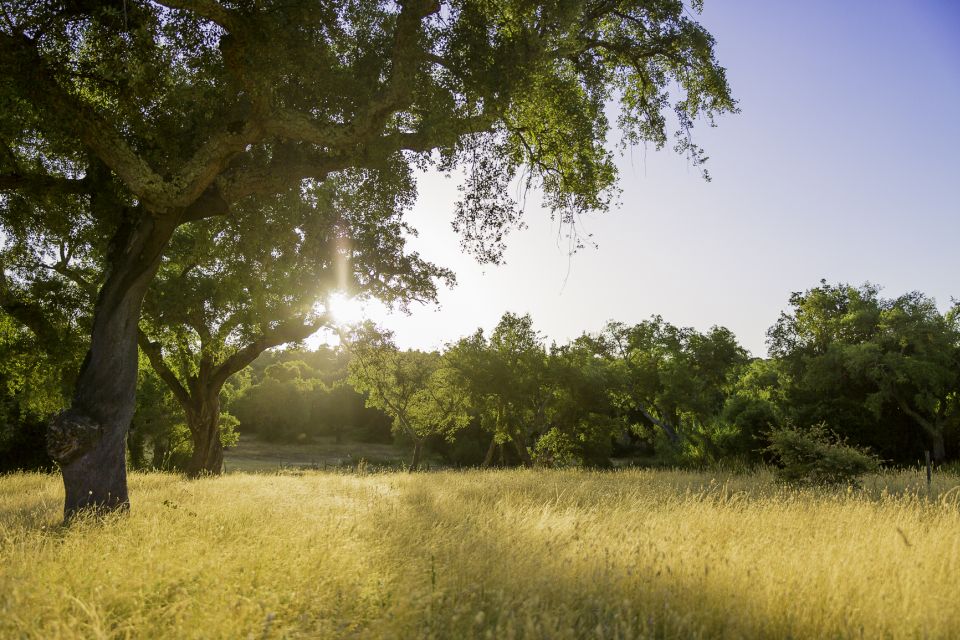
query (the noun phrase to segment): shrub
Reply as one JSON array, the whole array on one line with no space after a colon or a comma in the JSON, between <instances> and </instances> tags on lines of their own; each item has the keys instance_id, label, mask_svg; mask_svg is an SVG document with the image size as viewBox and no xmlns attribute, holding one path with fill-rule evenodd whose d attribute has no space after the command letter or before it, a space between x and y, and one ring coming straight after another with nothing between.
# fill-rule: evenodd
<instances>
[{"instance_id":1,"label":"shrub","mask_svg":"<svg viewBox=\"0 0 960 640\"><path fill-rule=\"evenodd\" d=\"M879 470L879 459L866 449L851 445L829 430L822 422L804 430L790 425L774 429L768 433L770 444L765 450L773 455L779 466L776 477L788 483L819 486L856 485L862 475Z\"/></svg>"},{"instance_id":2,"label":"shrub","mask_svg":"<svg viewBox=\"0 0 960 640\"><path fill-rule=\"evenodd\" d=\"M549 467L561 467L572 466L582 463L576 453L575 441L567 434L557 428L553 427L541 436L537 441L533 451L532 456L536 464Z\"/></svg>"}]
</instances>

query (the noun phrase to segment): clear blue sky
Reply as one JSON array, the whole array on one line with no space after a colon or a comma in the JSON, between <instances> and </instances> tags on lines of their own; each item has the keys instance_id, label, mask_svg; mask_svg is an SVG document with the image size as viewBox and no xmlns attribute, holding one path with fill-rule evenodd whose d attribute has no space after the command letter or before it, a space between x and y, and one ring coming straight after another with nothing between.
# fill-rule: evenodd
<instances>
[{"instance_id":1,"label":"clear blue sky","mask_svg":"<svg viewBox=\"0 0 960 640\"><path fill-rule=\"evenodd\" d=\"M455 181L431 174L420 179L420 200L410 219L422 234L412 245L426 257L457 271L459 286L440 295L441 308L418 308L411 316L370 314L395 332L401 347L434 348L479 328L491 329L505 310L529 314L548 338L564 342L585 330L598 331L608 318L633 323L658 313L674 324L706 329L713 325L727 325L755 355L765 355L765 332L785 307L790 292L814 287L821 280L880 284L888 297L918 289L936 298L943 309L960 288L960 1L865 0L785 2L762 0L707 0L701 22L713 33L742 113L722 118L717 129L700 128L698 142L707 149L713 182L707 183L676 154L636 148L620 161L623 195L620 209L584 221L598 246L569 257L557 229L533 199L526 212L529 229L512 235L505 267L481 266L462 254L448 223L457 194Z\"/></svg>"}]
</instances>

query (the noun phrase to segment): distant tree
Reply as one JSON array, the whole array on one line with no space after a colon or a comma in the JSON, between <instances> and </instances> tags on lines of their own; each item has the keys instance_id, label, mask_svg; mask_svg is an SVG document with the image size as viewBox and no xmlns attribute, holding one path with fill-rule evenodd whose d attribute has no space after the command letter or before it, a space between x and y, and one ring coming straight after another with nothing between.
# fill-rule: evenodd
<instances>
[{"instance_id":1,"label":"distant tree","mask_svg":"<svg viewBox=\"0 0 960 640\"><path fill-rule=\"evenodd\" d=\"M581 211L608 208L616 177L615 165L603 139L609 128L607 102L615 96L623 107L619 122L627 144L645 141L660 147L668 141L666 111L671 108L678 122L677 149L699 165L705 157L689 136L695 119L735 109L724 73L714 58L713 40L681 2L581 2L367 1L334 4L296 1L228 4L207 0L168 0L142 3L7 3L0 30L0 187L5 193L0 219L5 231L19 223L23 200L34 200L37 229L56 230L79 223L72 210L44 202L45 197L72 197L89 203L92 217L84 222L112 244L93 315L88 356L78 375L71 408L58 419L51 442L63 469L66 516L87 505L117 509L128 504L123 441L135 409L138 322L142 300L178 227L204 219L231 215L238 205L300 191L304 180L321 182L342 170L389 168L405 173L437 161L442 169L466 168L467 176L455 223L469 249L488 261L501 258L505 230L519 222L519 212L506 187L520 173L543 190L548 208L568 223Z\"/></svg>"},{"instance_id":2,"label":"distant tree","mask_svg":"<svg viewBox=\"0 0 960 640\"><path fill-rule=\"evenodd\" d=\"M886 458L904 462L914 459L927 446L938 463L947 457L946 434L960 425L960 329L956 307L941 315L933 300L915 291L890 300L880 297L878 287L868 284L856 288L846 284L831 285L822 280L821 286L790 296L791 311L784 312L768 334L771 355L780 359L789 375L788 395L791 415L796 424L826 423L834 430L858 444L870 446Z\"/></svg>"},{"instance_id":3,"label":"distant tree","mask_svg":"<svg viewBox=\"0 0 960 640\"><path fill-rule=\"evenodd\" d=\"M394 430L410 439L415 445L410 469L414 470L420 467L424 443L431 434L451 437L469 422L465 399L455 385L451 384L450 373L442 366L440 354L415 351L400 351L393 342L391 333L378 331L369 324L354 331L348 342L351 355L349 382L357 391L366 394L368 406L382 410L394 419Z\"/></svg>"},{"instance_id":4,"label":"distant tree","mask_svg":"<svg viewBox=\"0 0 960 640\"><path fill-rule=\"evenodd\" d=\"M155 469L171 471L184 469L192 452L189 432L185 425L183 411L170 389L157 375L145 358L141 361L136 410L127 439L127 444L130 466L135 469Z\"/></svg>"},{"instance_id":5,"label":"distant tree","mask_svg":"<svg viewBox=\"0 0 960 640\"><path fill-rule=\"evenodd\" d=\"M490 465L498 447L510 442L522 463L528 466L534 463L528 447L533 436L546 430L548 405L551 392L547 375L547 356L541 335L534 329L530 315L519 316L506 312L487 340L481 331L452 345L444 356L451 369L454 383L459 386L479 419L482 427L493 435L482 466Z\"/></svg>"},{"instance_id":6,"label":"distant tree","mask_svg":"<svg viewBox=\"0 0 960 640\"><path fill-rule=\"evenodd\" d=\"M347 433L354 432L368 420L364 397L344 381L330 386L322 383L315 386L311 398L311 420L320 433L334 436L336 443L341 443Z\"/></svg>"},{"instance_id":7,"label":"distant tree","mask_svg":"<svg viewBox=\"0 0 960 640\"><path fill-rule=\"evenodd\" d=\"M628 425L617 405L615 391L623 386L623 381L619 378L620 370L605 359L597 357L592 341L582 337L568 344L551 348L547 363L550 397L548 404L548 422L550 429L539 437L534 448L538 462L556 464L559 458L570 464L609 465L613 439L627 431Z\"/></svg>"},{"instance_id":8,"label":"distant tree","mask_svg":"<svg viewBox=\"0 0 960 640\"><path fill-rule=\"evenodd\" d=\"M46 424L50 416L64 407L83 355L80 345L82 326L89 316L77 317L55 310L56 289L47 279L28 289L19 289L10 285L6 278L0 275L0 470L50 468L53 462L45 450ZM35 304L50 308L51 316L35 315L32 308ZM11 253L0 253L0 265L12 257Z\"/></svg>"},{"instance_id":9,"label":"distant tree","mask_svg":"<svg viewBox=\"0 0 960 640\"><path fill-rule=\"evenodd\" d=\"M45 452L44 444L45 430L45 416L62 406L63 400L61 382L57 365L44 351L38 349L36 337L4 313L0 312L0 472L22 469L38 469L52 467L52 462Z\"/></svg>"},{"instance_id":10,"label":"distant tree","mask_svg":"<svg viewBox=\"0 0 960 640\"><path fill-rule=\"evenodd\" d=\"M594 342L599 353L622 369L621 378L624 382L619 403L622 409L633 423L659 429L672 444L691 443L695 446L710 449L714 446L709 433L711 427L721 414L727 397L739 373L749 360L747 354L727 328L715 327L704 333L688 328L675 327L656 316L631 327L617 322L610 323Z\"/></svg>"},{"instance_id":11,"label":"distant tree","mask_svg":"<svg viewBox=\"0 0 960 640\"><path fill-rule=\"evenodd\" d=\"M243 429L255 431L261 439L271 441L291 441L304 440L315 434L311 420L312 394L317 382L310 378L307 367L300 361L288 361L271 365L266 369L265 376L260 382L244 390L231 404L231 410L238 418Z\"/></svg>"},{"instance_id":12,"label":"distant tree","mask_svg":"<svg viewBox=\"0 0 960 640\"><path fill-rule=\"evenodd\" d=\"M730 428L720 445L725 453L749 460L762 458L762 448L767 439L766 434L771 430L786 425L788 406L786 393L788 382L781 363L775 359L758 359L753 360L739 375L724 403L721 415L721 423Z\"/></svg>"}]
</instances>

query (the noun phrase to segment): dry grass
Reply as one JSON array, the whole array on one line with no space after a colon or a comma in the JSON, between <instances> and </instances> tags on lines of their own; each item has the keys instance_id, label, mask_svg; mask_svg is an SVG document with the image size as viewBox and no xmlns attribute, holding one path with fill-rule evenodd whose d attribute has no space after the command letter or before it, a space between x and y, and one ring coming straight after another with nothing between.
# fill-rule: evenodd
<instances>
[{"instance_id":1,"label":"dry grass","mask_svg":"<svg viewBox=\"0 0 960 640\"><path fill-rule=\"evenodd\" d=\"M960 636L960 511L956 477L940 476L928 500L915 473L871 478L863 491L828 493L779 489L767 475L728 478L669 471L594 473L570 471L505 471L488 473L237 475L191 482L169 474L132 475L133 507L131 515L59 528L60 491L59 478L32 474L0 477L0 638L291 638L300 637L427 638L613 638L644 637L671 638L944 638Z\"/></svg>"}]
</instances>

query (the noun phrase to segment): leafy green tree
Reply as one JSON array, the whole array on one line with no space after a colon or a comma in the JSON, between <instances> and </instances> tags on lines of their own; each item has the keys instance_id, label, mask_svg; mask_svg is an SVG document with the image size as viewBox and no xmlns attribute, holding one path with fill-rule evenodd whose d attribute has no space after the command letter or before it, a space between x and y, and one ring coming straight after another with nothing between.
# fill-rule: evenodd
<instances>
[{"instance_id":1,"label":"leafy green tree","mask_svg":"<svg viewBox=\"0 0 960 640\"><path fill-rule=\"evenodd\" d=\"M450 372L442 366L440 354L415 351L400 351L393 342L391 333L379 331L368 324L356 329L348 339L351 358L349 366L349 383L358 391L365 394L367 406L380 409L393 418L395 431L404 435L415 444L410 469L414 470L420 467L424 442L429 436L440 435L450 438L470 421L465 399L456 386L452 384Z\"/></svg>"},{"instance_id":2,"label":"leafy green tree","mask_svg":"<svg viewBox=\"0 0 960 640\"><path fill-rule=\"evenodd\" d=\"M435 278L453 279L451 274L405 251L404 228L399 215L413 188L412 183L382 185L375 175L350 174L344 178L333 178L305 193L279 200L274 206L232 216L199 222L177 230L144 304L140 344L158 374L167 383L182 406L193 441L193 455L186 471L191 475L221 473L223 462L223 435L220 408L222 385L267 349L306 338L332 322L321 304L338 289L403 304L412 299L435 299Z\"/></svg>"},{"instance_id":3,"label":"leafy green tree","mask_svg":"<svg viewBox=\"0 0 960 640\"><path fill-rule=\"evenodd\" d=\"M39 228L55 229L74 224L73 209L45 205L47 197L76 198L90 204L89 226L112 244L94 310L88 356L78 375L71 408L53 424L51 446L63 468L66 516L87 505L110 508L128 505L123 446L135 404L140 306L177 228L204 219L230 215L237 206L300 190L304 180L321 182L344 169L392 167L405 171L437 161L442 169L466 168L467 178L455 221L469 249L488 261L501 257L505 230L519 221L519 210L504 187L520 172L542 189L547 205L566 222L579 212L608 208L617 175L603 138L608 129L606 101L619 98L626 143L649 141L659 148L667 142L665 111L671 109L679 122L676 148L698 165L704 157L689 135L695 119L735 109L723 71L714 58L713 39L677 0L502 2L414 0L363 0L337 4L296 1L223 4L215 0L167 0L147 3L17 3L4 5L0 32L0 186L6 194L0 218L5 228L16 225L22 200L34 201Z\"/></svg>"},{"instance_id":4,"label":"leafy green tree","mask_svg":"<svg viewBox=\"0 0 960 640\"><path fill-rule=\"evenodd\" d=\"M737 379L723 405L720 424L729 428L724 437L718 444L725 454L737 456L745 460L755 460L761 457L762 445L767 440L766 433L785 425L788 411L786 375L780 362L775 359L757 359L750 362Z\"/></svg>"},{"instance_id":5,"label":"leafy green tree","mask_svg":"<svg viewBox=\"0 0 960 640\"><path fill-rule=\"evenodd\" d=\"M617 405L615 390L624 386L619 376L621 370L605 359L597 357L592 341L588 338L580 338L568 344L551 348L547 363L550 394L548 405L548 422L550 429L538 438L534 449L537 462L552 465L565 464L609 465L613 439L627 431L628 425Z\"/></svg>"},{"instance_id":6,"label":"leafy green tree","mask_svg":"<svg viewBox=\"0 0 960 640\"><path fill-rule=\"evenodd\" d=\"M0 472L22 469L46 468L52 465L44 450L44 418L62 406L63 400L59 364L51 359L45 351L38 352L37 338L12 318L0 311Z\"/></svg>"},{"instance_id":7,"label":"leafy green tree","mask_svg":"<svg viewBox=\"0 0 960 640\"><path fill-rule=\"evenodd\" d=\"M935 461L943 461L947 457L946 434L960 425L960 408L957 394L960 387L960 332L956 307L941 315L933 300L915 291L892 299L881 298L878 287L868 284L856 288L846 284L831 285L822 280L820 286L790 297L791 310L784 313L768 333L771 355L780 359L789 375L788 399L790 415L796 424L826 423L834 430L858 444L869 446L886 458L902 462L915 461L925 447L932 450Z\"/></svg>"},{"instance_id":8,"label":"leafy green tree","mask_svg":"<svg viewBox=\"0 0 960 640\"><path fill-rule=\"evenodd\" d=\"M481 427L493 435L482 466L490 466L498 447L510 442L522 463L528 466L534 463L528 447L534 435L546 431L548 406L551 392L547 375L547 356L541 336L534 329L530 315L519 316L506 312L487 340L480 329L472 336L460 340L449 348L444 357L452 370L452 379L459 387L480 421Z\"/></svg>"},{"instance_id":9,"label":"leafy green tree","mask_svg":"<svg viewBox=\"0 0 960 640\"><path fill-rule=\"evenodd\" d=\"M322 383L315 386L311 399L311 420L321 434L334 436L335 442L339 444L343 441L346 434L355 433L369 420L368 410L365 406L365 398L344 381L340 381L331 386Z\"/></svg>"},{"instance_id":10,"label":"leafy green tree","mask_svg":"<svg viewBox=\"0 0 960 640\"><path fill-rule=\"evenodd\" d=\"M141 362L137 393L137 406L127 440L127 444L130 466L136 469L154 469L171 471L184 469L191 453L189 432L186 428L182 409L170 389L154 371L144 358Z\"/></svg>"},{"instance_id":11,"label":"leafy green tree","mask_svg":"<svg viewBox=\"0 0 960 640\"><path fill-rule=\"evenodd\" d=\"M254 430L261 439L271 441L303 441L315 434L311 421L312 401L311 395L314 389L314 382L308 378L303 378L298 374L294 376L287 375L296 369L279 365L273 365L282 376L268 375L262 382L247 389L231 404L231 411L239 419L242 430Z\"/></svg>"},{"instance_id":12,"label":"leafy green tree","mask_svg":"<svg viewBox=\"0 0 960 640\"><path fill-rule=\"evenodd\" d=\"M656 316L632 327L616 322L609 323L595 342L598 353L622 369L621 378L625 383L620 392L619 404L631 423L659 429L675 447L685 443L695 456L718 455L711 435L734 383L748 360L746 352L737 342L735 336L727 328L715 327L704 333L688 328L676 327Z\"/></svg>"}]
</instances>

